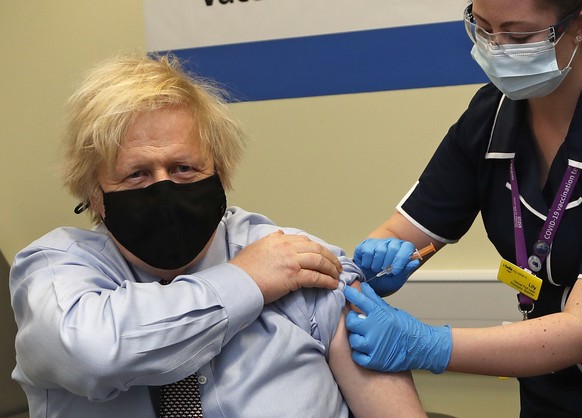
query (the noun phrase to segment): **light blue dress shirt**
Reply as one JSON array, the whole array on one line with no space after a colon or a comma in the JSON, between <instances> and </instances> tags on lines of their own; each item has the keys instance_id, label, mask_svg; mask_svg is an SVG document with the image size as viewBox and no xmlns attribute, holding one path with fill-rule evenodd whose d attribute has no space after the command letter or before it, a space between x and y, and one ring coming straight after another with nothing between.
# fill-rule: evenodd
<instances>
[{"instance_id":1,"label":"light blue dress shirt","mask_svg":"<svg viewBox=\"0 0 582 418\"><path fill-rule=\"evenodd\" d=\"M16 339L17 365L12 375L22 386L28 398L31 417L136 418L156 417L148 387L171 383L198 371L205 417L348 417L348 410L327 363L327 354L345 302L342 290L300 289L265 307L258 287L244 271L226 262L247 245L279 229L289 233L306 234L300 230L277 227L266 217L231 206L222 220L208 252L189 274L179 276L168 286L159 285L158 279L130 265L122 256L102 224L94 231L61 227L34 242L16 256L11 272L10 287L18 330ZM340 249L326 244L339 257L344 267L341 281L350 282L361 274Z\"/></svg>"}]
</instances>

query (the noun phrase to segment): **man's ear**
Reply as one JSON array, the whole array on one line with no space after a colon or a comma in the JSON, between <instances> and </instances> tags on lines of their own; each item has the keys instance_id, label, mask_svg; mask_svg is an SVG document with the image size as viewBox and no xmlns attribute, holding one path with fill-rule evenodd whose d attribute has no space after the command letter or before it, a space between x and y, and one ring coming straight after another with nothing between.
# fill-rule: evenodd
<instances>
[{"instance_id":1,"label":"man's ear","mask_svg":"<svg viewBox=\"0 0 582 418\"><path fill-rule=\"evenodd\" d=\"M89 198L90 206L95 213L99 214L102 219L105 217L105 211L103 201L103 193L98 185L90 194Z\"/></svg>"}]
</instances>

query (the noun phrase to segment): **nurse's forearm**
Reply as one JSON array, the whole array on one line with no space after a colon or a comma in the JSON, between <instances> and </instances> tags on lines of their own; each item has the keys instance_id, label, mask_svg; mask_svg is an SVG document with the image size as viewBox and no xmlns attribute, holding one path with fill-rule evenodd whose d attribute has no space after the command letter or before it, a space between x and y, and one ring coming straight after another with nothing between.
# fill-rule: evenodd
<instances>
[{"instance_id":1,"label":"nurse's forearm","mask_svg":"<svg viewBox=\"0 0 582 418\"><path fill-rule=\"evenodd\" d=\"M396 238L407 241L412 242L416 248L420 249L432 244L437 251L442 248L445 244L437 241L419 229L402 215L398 212L395 212L390 218L371 232L368 237L380 239L387 238ZM429 259L434 254L429 254L422 258L425 261Z\"/></svg>"},{"instance_id":2,"label":"nurse's forearm","mask_svg":"<svg viewBox=\"0 0 582 418\"><path fill-rule=\"evenodd\" d=\"M376 238L380 239L385 238L401 238L398 233L406 232L400 229L408 227L408 222L402 215L397 212L395 212L384 222L373 230L368 236L370 238Z\"/></svg>"},{"instance_id":3,"label":"nurse's forearm","mask_svg":"<svg viewBox=\"0 0 582 418\"><path fill-rule=\"evenodd\" d=\"M578 317L568 313L560 313L508 325L478 329L470 329L456 328L452 330L453 348L449 365L447 370L451 371L500 376L532 376L549 373L582 362L582 323Z\"/></svg>"}]
</instances>

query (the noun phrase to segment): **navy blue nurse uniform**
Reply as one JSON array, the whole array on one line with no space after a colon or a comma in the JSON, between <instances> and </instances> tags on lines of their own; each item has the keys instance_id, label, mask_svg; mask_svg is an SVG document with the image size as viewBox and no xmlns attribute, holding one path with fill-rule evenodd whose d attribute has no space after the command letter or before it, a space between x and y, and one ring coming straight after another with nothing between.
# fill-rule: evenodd
<instances>
[{"instance_id":1,"label":"navy blue nurse uniform","mask_svg":"<svg viewBox=\"0 0 582 418\"><path fill-rule=\"evenodd\" d=\"M510 160L514 158L519 187L526 244L529 256L540 232L568 165L568 160L582 163L582 136L570 134L560 148L550 168L547 181L541 189L536 150L527 117L527 101L511 101L490 83L479 90L458 122L452 126L411 192L397 207L401 213L430 236L445 243L454 243L466 233L480 211L488 237L503 258L516 264L516 254L509 173ZM529 318L533 318L561 311L572 287L580 276L582 259L582 180L576 184L561 223L556 233L550 254L537 274L543 281L540 295ZM521 418L554 417L582 417L582 366L577 365L548 375L520 379L521 405ZM578 112L573 118L582 118Z\"/></svg>"}]
</instances>

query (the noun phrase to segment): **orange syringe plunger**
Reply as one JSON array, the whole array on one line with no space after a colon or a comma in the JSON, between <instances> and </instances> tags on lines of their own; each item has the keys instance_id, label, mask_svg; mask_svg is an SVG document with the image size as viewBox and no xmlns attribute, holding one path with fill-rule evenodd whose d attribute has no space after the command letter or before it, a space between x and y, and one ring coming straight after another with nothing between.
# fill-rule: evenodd
<instances>
[{"instance_id":1,"label":"orange syringe plunger","mask_svg":"<svg viewBox=\"0 0 582 418\"><path fill-rule=\"evenodd\" d=\"M413 260L419 259L422 260L424 256L434 252L436 252L436 250L432 242L430 244L420 249L415 250L415 252L411 255L410 259Z\"/></svg>"},{"instance_id":2,"label":"orange syringe plunger","mask_svg":"<svg viewBox=\"0 0 582 418\"><path fill-rule=\"evenodd\" d=\"M422 257L426 255L436 251L436 249L431 242L429 245L421 249L416 249L410 257L410 260L422 259ZM393 266L389 264L387 267L378 273L372 278L365 281L368 282L374 278L383 276L391 273Z\"/></svg>"}]
</instances>

